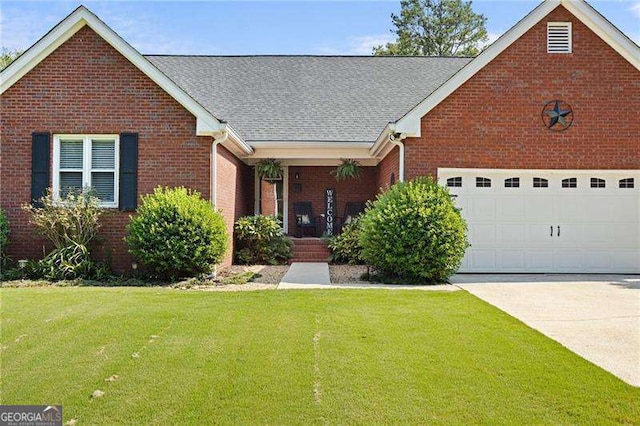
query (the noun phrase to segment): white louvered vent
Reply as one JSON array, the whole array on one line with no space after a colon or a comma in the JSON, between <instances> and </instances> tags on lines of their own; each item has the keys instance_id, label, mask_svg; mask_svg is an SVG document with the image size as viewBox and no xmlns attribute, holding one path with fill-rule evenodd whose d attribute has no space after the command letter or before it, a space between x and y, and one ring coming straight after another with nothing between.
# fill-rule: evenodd
<instances>
[{"instance_id":1,"label":"white louvered vent","mask_svg":"<svg viewBox=\"0 0 640 426\"><path fill-rule=\"evenodd\" d=\"M547 22L547 53L572 53L572 39L571 22Z\"/></svg>"}]
</instances>

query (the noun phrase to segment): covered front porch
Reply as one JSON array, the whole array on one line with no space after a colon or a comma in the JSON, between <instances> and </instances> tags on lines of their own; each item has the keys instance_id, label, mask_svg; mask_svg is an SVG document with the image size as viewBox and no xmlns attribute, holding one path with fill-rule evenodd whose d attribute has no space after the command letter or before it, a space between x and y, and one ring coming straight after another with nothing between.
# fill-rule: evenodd
<instances>
[{"instance_id":1,"label":"covered front porch","mask_svg":"<svg viewBox=\"0 0 640 426\"><path fill-rule=\"evenodd\" d=\"M285 233L295 237L315 237L330 236L339 233L343 225L363 210L367 201L375 198L381 186L379 180L377 166L361 166L361 174L359 178L337 180L333 173L339 163L332 165L297 165L282 161L283 174L278 178L261 178L255 171L255 214L276 215L282 220Z\"/></svg>"}]
</instances>

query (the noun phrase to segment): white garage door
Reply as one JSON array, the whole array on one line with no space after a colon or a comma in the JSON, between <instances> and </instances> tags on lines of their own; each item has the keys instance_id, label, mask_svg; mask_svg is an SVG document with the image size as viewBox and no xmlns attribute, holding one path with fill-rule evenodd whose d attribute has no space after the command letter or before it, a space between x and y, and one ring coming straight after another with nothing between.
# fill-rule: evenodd
<instances>
[{"instance_id":1,"label":"white garage door","mask_svg":"<svg viewBox=\"0 0 640 426\"><path fill-rule=\"evenodd\" d=\"M454 169L438 169L438 177L440 184L448 187L468 224L471 247L467 250L460 272L533 272L640 273L640 171L550 170Z\"/></svg>"}]
</instances>

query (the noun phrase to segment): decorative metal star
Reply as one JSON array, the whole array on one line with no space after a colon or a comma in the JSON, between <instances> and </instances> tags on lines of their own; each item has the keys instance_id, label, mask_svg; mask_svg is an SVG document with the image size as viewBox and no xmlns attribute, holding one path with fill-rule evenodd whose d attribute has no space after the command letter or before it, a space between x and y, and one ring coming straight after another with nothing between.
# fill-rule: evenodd
<instances>
[{"instance_id":1,"label":"decorative metal star","mask_svg":"<svg viewBox=\"0 0 640 426\"><path fill-rule=\"evenodd\" d=\"M568 110L561 109L560 105L560 101L555 101L554 109L546 110L545 113L551 118L547 127L552 129L556 124L560 123L563 128L565 128L569 125L567 124L566 117L573 112L570 109Z\"/></svg>"}]
</instances>

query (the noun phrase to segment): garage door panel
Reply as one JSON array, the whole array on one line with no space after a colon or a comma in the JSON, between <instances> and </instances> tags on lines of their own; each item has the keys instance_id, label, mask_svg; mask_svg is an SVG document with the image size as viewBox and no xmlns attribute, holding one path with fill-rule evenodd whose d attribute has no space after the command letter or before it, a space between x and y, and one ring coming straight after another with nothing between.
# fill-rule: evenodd
<instances>
[{"instance_id":1,"label":"garage door panel","mask_svg":"<svg viewBox=\"0 0 640 426\"><path fill-rule=\"evenodd\" d=\"M640 265L640 254L639 250L635 249L629 250L616 250L611 253L611 261L612 269L618 271L622 273L636 273L640 272L638 265Z\"/></svg>"},{"instance_id":2,"label":"garage door panel","mask_svg":"<svg viewBox=\"0 0 640 426\"><path fill-rule=\"evenodd\" d=\"M526 247L526 227L520 223L500 223L496 225L497 230L496 235L496 240L500 247L519 247L521 248Z\"/></svg>"},{"instance_id":3,"label":"garage door panel","mask_svg":"<svg viewBox=\"0 0 640 426\"><path fill-rule=\"evenodd\" d=\"M521 221L522 217L525 216L526 210L525 204L524 200L520 197L514 196L505 196L497 199L497 219L505 221Z\"/></svg>"},{"instance_id":4,"label":"garage door panel","mask_svg":"<svg viewBox=\"0 0 640 426\"><path fill-rule=\"evenodd\" d=\"M584 271L585 264L584 261L584 256L581 250L573 250L571 249L563 250L554 250L553 256L554 258L554 270L562 271L567 272L577 272Z\"/></svg>"},{"instance_id":5,"label":"garage door panel","mask_svg":"<svg viewBox=\"0 0 640 426\"><path fill-rule=\"evenodd\" d=\"M469 260L470 265L469 266L471 270L477 271L488 272L492 272L497 270L496 259L496 251L492 249L476 249L471 252Z\"/></svg>"},{"instance_id":6,"label":"garage door panel","mask_svg":"<svg viewBox=\"0 0 640 426\"><path fill-rule=\"evenodd\" d=\"M549 222L550 225L555 218L552 205L549 197L533 196L528 196L524 199L525 205L525 214L523 218L529 221L538 222Z\"/></svg>"},{"instance_id":7,"label":"garage door panel","mask_svg":"<svg viewBox=\"0 0 640 426\"><path fill-rule=\"evenodd\" d=\"M578 170L566 171L522 170L489 170L457 169L448 175L445 168L438 176L445 185L447 177L463 176L463 188L451 188L453 194L457 191L456 203L468 223L471 246L467 251L461 267L463 272L561 272L640 273L640 188L619 188L618 181L623 178L633 177L640 183L640 171L600 171ZM491 178L494 185L490 188L475 188L475 177ZM520 187L503 187L504 178L520 177ZM606 188L590 188L591 177L606 179ZM562 188L562 179L577 178L577 188ZM549 187L534 188L534 177L546 179Z\"/></svg>"},{"instance_id":8,"label":"garage door panel","mask_svg":"<svg viewBox=\"0 0 640 426\"><path fill-rule=\"evenodd\" d=\"M491 224L481 223L474 223L470 233L469 238L470 244L474 247L480 248L487 247L495 247L496 241L496 229L497 225L492 223Z\"/></svg>"},{"instance_id":9,"label":"garage door panel","mask_svg":"<svg viewBox=\"0 0 640 426\"><path fill-rule=\"evenodd\" d=\"M523 270L526 266L525 262L526 256L526 252L522 249L518 250L514 249L515 250L499 250L498 254L497 263L497 270L500 271L511 272L515 272Z\"/></svg>"},{"instance_id":10,"label":"garage door panel","mask_svg":"<svg viewBox=\"0 0 640 426\"><path fill-rule=\"evenodd\" d=\"M470 200L469 211L473 218L478 221L489 220L496 220L496 202L495 198L487 197L487 198L475 196Z\"/></svg>"},{"instance_id":11,"label":"garage door panel","mask_svg":"<svg viewBox=\"0 0 640 426\"><path fill-rule=\"evenodd\" d=\"M553 256L553 250L550 249L544 250L531 249L533 250L527 250L527 255L525 261L525 269L521 272L545 272L552 271L554 267Z\"/></svg>"}]
</instances>

